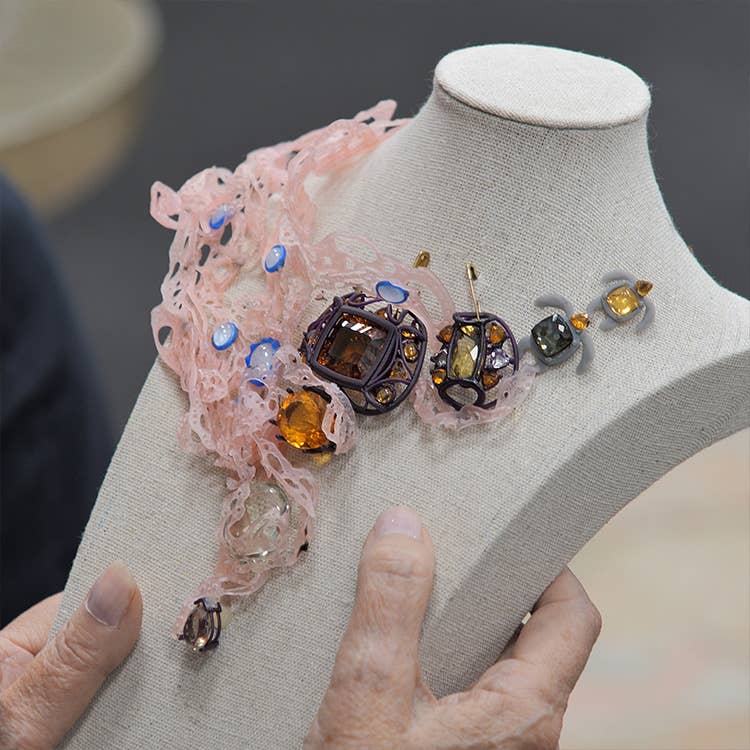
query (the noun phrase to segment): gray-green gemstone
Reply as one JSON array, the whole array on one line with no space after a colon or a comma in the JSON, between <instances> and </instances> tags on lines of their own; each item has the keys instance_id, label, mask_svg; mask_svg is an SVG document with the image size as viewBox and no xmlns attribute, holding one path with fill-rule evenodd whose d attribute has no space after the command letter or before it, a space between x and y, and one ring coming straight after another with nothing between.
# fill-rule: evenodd
<instances>
[{"instance_id":1,"label":"gray-green gemstone","mask_svg":"<svg viewBox=\"0 0 750 750\"><path fill-rule=\"evenodd\" d=\"M539 322L532 328L531 335L539 350L543 356L550 358L566 350L573 343L573 335L567 321L556 313Z\"/></svg>"}]
</instances>

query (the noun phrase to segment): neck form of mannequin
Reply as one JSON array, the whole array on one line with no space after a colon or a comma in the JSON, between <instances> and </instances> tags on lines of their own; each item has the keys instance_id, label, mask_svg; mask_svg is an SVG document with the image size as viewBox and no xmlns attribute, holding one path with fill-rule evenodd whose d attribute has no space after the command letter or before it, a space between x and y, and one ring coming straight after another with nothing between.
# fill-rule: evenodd
<instances>
[{"instance_id":1,"label":"neck form of mannequin","mask_svg":"<svg viewBox=\"0 0 750 750\"><path fill-rule=\"evenodd\" d=\"M490 662L544 586L591 536L624 505L681 460L748 423L748 397L738 367L748 359L750 314L747 302L717 286L696 261L673 225L652 172L647 139L648 87L633 72L614 62L562 50L518 45L495 45L452 52L437 67L432 95L410 124L319 192L320 236L335 229L363 235L405 262L424 248L432 253L431 268L449 288L460 310L472 307L462 269L471 260L480 269L478 288L483 307L505 318L519 337L551 311L534 308L533 300L542 293L562 293L578 311L603 292L602 276L618 268L655 282L656 325L637 335L634 324L606 333L597 331L600 319L591 321L595 355L591 372L579 377L572 362L543 374L514 420L491 428L484 436L450 436L444 453L430 450L432 436L423 436L426 486L443 488L417 507L454 507L468 530L463 542L479 544L445 594L446 600L426 627L426 664L439 652L439 668L429 675L438 690L456 688L454 673L466 670L466 654L444 648L446 633L462 631L462 623L483 619L482 600L501 601L503 625L498 630L463 637L475 650L474 675ZM471 469L479 454L496 477L480 479Z\"/></svg>"},{"instance_id":2,"label":"neck form of mannequin","mask_svg":"<svg viewBox=\"0 0 750 750\"><path fill-rule=\"evenodd\" d=\"M195 746L298 748L319 705L352 604L361 545L377 515L391 504L406 503L419 512L436 545L437 573L420 652L425 681L439 695L465 688L494 660L543 590L578 550L618 510L677 463L750 422L750 395L745 383L750 354L750 305L717 285L695 261L671 222L652 172L647 145L648 88L635 74L612 62L566 51L500 44L453 52L438 65L433 93L414 120L348 168L311 186L319 209L319 237L332 231L363 236L402 261L410 262L420 249L432 252L432 268L452 294L458 309L472 309L463 266L473 260L480 272L477 289L484 310L501 315L519 338L551 311L534 308L533 300L544 292L565 295L579 311L603 291L601 276L619 268L654 283L655 324L639 334L633 321L606 333L598 330L601 314L592 318L593 364L583 376L570 361L536 378L529 396L509 419L456 432L427 427L407 405L387 415L363 418L358 448L317 468L321 494L317 531L303 562L273 577L233 621L216 653L194 660L169 638L168 621L190 582L201 578L214 567L212 536L227 478L206 459L184 454L175 435L186 404L179 384L158 362L150 374L111 465L80 547L53 632L60 628L99 571L114 557L127 560L140 584L145 603L143 630L130 660L110 680L64 746L89 749L115 745L126 747Z\"/></svg>"}]
</instances>

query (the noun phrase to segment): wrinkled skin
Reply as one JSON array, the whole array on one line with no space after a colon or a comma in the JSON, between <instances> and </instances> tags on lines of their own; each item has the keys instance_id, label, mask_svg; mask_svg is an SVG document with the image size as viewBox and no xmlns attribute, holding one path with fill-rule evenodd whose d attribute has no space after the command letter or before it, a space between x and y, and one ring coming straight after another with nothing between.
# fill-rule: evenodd
<instances>
[{"instance_id":1,"label":"wrinkled skin","mask_svg":"<svg viewBox=\"0 0 750 750\"><path fill-rule=\"evenodd\" d=\"M140 631L142 612L142 599L135 582L125 567L117 563L108 568L98 580L98 607L89 596L49 644L48 637L63 595L57 594L38 603L0 630L0 750L48 750L58 744L88 705L108 674L121 663L134 646ZM109 593L109 613L102 603ZM106 614L112 625L101 620Z\"/></svg>"},{"instance_id":2,"label":"wrinkled skin","mask_svg":"<svg viewBox=\"0 0 750 750\"><path fill-rule=\"evenodd\" d=\"M583 668L600 629L600 616L573 575L566 568L542 595L526 625L491 668L469 690L437 700L421 680L418 658L419 635L432 587L435 557L429 536L414 513L405 508L392 508L381 516L366 541L360 563L356 602L336 659L331 682L303 746L307 750L499 750L523 748L539 750L556 749L567 699ZM119 590L120 603L116 625L101 621L102 609L91 604L91 593L53 640L47 641L62 595L43 600L0 630L0 750L44 750L54 747L82 714L108 674L122 662L135 645L141 625L142 599L135 582L123 566L115 563L100 578Z\"/></svg>"},{"instance_id":3,"label":"wrinkled skin","mask_svg":"<svg viewBox=\"0 0 750 750\"><path fill-rule=\"evenodd\" d=\"M466 691L437 699L422 681L418 660L418 644L424 615L432 591L434 557L431 539L410 510L399 508L389 511L402 517L392 522L382 516L365 543L360 566L355 606L334 665L330 685L305 741L304 750L538 750L557 749L567 700L585 665L601 627L600 615L573 574L566 568L541 596L527 623L490 668Z\"/></svg>"}]
</instances>

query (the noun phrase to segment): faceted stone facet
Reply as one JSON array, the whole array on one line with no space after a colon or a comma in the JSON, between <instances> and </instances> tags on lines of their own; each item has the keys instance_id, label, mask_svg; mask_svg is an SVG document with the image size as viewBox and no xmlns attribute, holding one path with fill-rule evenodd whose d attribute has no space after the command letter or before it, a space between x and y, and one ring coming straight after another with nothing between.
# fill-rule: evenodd
<instances>
[{"instance_id":1,"label":"faceted stone facet","mask_svg":"<svg viewBox=\"0 0 750 750\"><path fill-rule=\"evenodd\" d=\"M622 317L627 316L638 309L638 299L634 290L628 285L621 285L608 293L605 299L607 305L613 314Z\"/></svg>"},{"instance_id":2,"label":"faceted stone facet","mask_svg":"<svg viewBox=\"0 0 750 750\"><path fill-rule=\"evenodd\" d=\"M511 360L507 353L501 349L492 349L487 356L485 366L490 369L498 370L510 364Z\"/></svg>"},{"instance_id":3,"label":"faceted stone facet","mask_svg":"<svg viewBox=\"0 0 750 750\"><path fill-rule=\"evenodd\" d=\"M327 337L318 356L318 363L341 375L359 380L365 379L380 359L387 336L385 329L367 319L357 315L345 314L338 321L335 327Z\"/></svg>"},{"instance_id":4,"label":"faceted stone facet","mask_svg":"<svg viewBox=\"0 0 750 750\"><path fill-rule=\"evenodd\" d=\"M482 373L482 385L488 389L492 388L497 385L500 379L500 374L498 370L491 369L489 370L484 370Z\"/></svg>"},{"instance_id":5,"label":"faceted stone facet","mask_svg":"<svg viewBox=\"0 0 750 750\"><path fill-rule=\"evenodd\" d=\"M453 330L453 325L449 325L442 328L438 334L438 339L444 343L448 343L451 338Z\"/></svg>"},{"instance_id":6,"label":"faceted stone facet","mask_svg":"<svg viewBox=\"0 0 750 750\"><path fill-rule=\"evenodd\" d=\"M183 629L182 638L196 651L201 651L216 641L220 620L221 605L208 598L198 599L186 620Z\"/></svg>"},{"instance_id":7,"label":"faceted stone facet","mask_svg":"<svg viewBox=\"0 0 750 750\"><path fill-rule=\"evenodd\" d=\"M388 386L384 386L379 388L376 394L376 399L379 403L384 405L389 403L393 400L394 392L392 388Z\"/></svg>"},{"instance_id":8,"label":"faceted stone facet","mask_svg":"<svg viewBox=\"0 0 750 750\"><path fill-rule=\"evenodd\" d=\"M404 356L409 362L413 362L418 358L419 354L419 350L415 343L410 341L404 345Z\"/></svg>"},{"instance_id":9,"label":"faceted stone facet","mask_svg":"<svg viewBox=\"0 0 750 750\"><path fill-rule=\"evenodd\" d=\"M432 373L432 379L434 384L438 385L442 384L445 380L446 376L446 370L442 368L437 368Z\"/></svg>"},{"instance_id":10,"label":"faceted stone facet","mask_svg":"<svg viewBox=\"0 0 750 750\"><path fill-rule=\"evenodd\" d=\"M277 418L279 430L284 440L294 447L304 450L314 450L326 447L330 442L321 428L327 405L326 401L316 392L304 390L287 395L281 405Z\"/></svg>"},{"instance_id":11,"label":"faceted stone facet","mask_svg":"<svg viewBox=\"0 0 750 750\"><path fill-rule=\"evenodd\" d=\"M563 317L556 313L539 322L532 328L531 335L541 353L546 357L553 357L568 348L571 344L573 340L573 335L567 323Z\"/></svg>"},{"instance_id":12,"label":"faceted stone facet","mask_svg":"<svg viewBox=\"0 0 750 750\"><path fill-rule=\"evenodd\" d=\"M472 325L462 325L456 332L452 347L451 360L449 366L450 378L461 379L471 378L474 372L480 348L480 327Z\"/></svg>"},{"instance_id":13,"label":"faceted stone facet","mask_svg":"<svg viewBox=\"0 0 750 750\"><path fill-rule=\"evenodd\" d=\"M636 281L636 290L639 296L644 297L650 292L653 287L653 283L649 281L640 279Z\"/></svg>"},{"instance_id":14,"label":"faceted stone facet","mask_svg":"<svg viewBox=\"0 0 750 750\"><path fill-rule=\"evenodd\" d=\"M574 328L578 330L583 330L587 328L590 322L588 315L585 313L578 313L570 316L570 321Z\"/></svg>"},{"instance_id":15,"label":"faceted stone facet","mask_svg":"<svg viewBox=\"0 0 750 750\"><path fill-rule=\"evenodd\" d=\"M506 339L507 335L503 327L498 323L493 321L489 325L487 329L488 340L493 345L502 343Z\"/></svg>"}]
</instances>

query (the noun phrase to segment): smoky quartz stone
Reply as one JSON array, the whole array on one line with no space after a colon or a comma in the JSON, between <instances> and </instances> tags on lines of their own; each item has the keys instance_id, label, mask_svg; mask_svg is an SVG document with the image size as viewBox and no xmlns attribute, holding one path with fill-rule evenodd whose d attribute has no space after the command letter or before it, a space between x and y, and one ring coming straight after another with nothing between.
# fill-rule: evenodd
<instances>
[{"instance_id":1,"label":"smoky quartz stone","mask_svg":"<svg viewBox=\"0 0 750 750\"><path fill-rule=\"evenodd\" d=\"M536 323L531 332L532 338L542 355L549 358L556 356L567 349L573 342L574 337L568 322L560 315L556 313Z\"/></svg>"}]
</instances>

